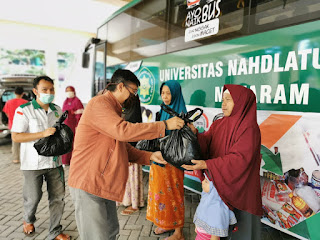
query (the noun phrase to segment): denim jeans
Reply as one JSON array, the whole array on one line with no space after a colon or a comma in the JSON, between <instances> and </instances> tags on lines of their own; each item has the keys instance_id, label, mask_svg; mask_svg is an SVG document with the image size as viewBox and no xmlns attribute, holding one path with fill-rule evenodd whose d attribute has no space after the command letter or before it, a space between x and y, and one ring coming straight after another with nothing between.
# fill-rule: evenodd
<instances>
[{"instance_id":1,"label":"denim jeans","mask_svg":"<svg viewBox=\"0 0 320 240\"><path fill-rule=\"evenodd\" d=\"M116 202L93 195L86 192L80 189L70 188L70 193L72 197L75 207L75 213L77 226L80 237L81 240L115 240L116 236L119 232L119 224L117 214L116 206Z\"/></svg>"},{"instance_id":2,"label":"denim jeans","mask_svg":"<svg viewBox=\"0 0 320 240\"><path fill-rule=\"evenodd\" d=\"M42 190L43 180L47 181L47 187L49 204L50 218L49 232L47 240L51 240L53 239L62 232L62 227L60 223L64 209L65 204L64 200L65 192L65 185L64 180L61 179L60 171L63 171L62 165L58 168L47 169L39 170L23 170L24 180L23 190L24 206L24 220L28 223L34 223L36 219L35 215L37 208L42 196Z\"/></svg>"}]
</instances>

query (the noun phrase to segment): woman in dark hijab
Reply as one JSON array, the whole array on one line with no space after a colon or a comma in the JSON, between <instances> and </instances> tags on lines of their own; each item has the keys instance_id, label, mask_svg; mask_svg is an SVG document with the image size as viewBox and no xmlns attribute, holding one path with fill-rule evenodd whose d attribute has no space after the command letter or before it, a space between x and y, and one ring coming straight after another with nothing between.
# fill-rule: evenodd
<instances>
[{"instance_id":1,"label":"woman in dark hijab","mask_svg":"<svg viewBox=\"0 0 320 240\"><path fill-rule=\"evenodd\" d=\"M260 217L262 214L262 205L259 174L261 159L260 151L261 141L260 129L257 123L256 106L256 98L254 94L251 90L239 85L225 85L223 91L224 92L222 106L224 117L214 122L208 131L202 134L197 134L203 155L208 160L191 160L195 165L191 166L183 165L186 170L194 170L205 169L209 172L210 178L223 202L228 206L230 210L234 210L238 221L237 230L232 233L232 239L240 239L253 240L260 239ZM191 125L189 125L195 133L196 129ZM229 94L224 93L227 89Z\"/></svg>"}]
</instances>

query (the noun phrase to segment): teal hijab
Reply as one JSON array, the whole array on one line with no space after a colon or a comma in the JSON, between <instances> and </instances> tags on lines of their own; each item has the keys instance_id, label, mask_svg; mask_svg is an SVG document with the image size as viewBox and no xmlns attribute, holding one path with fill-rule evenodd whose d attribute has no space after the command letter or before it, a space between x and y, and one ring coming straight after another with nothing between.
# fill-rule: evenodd
<instances>
[{"instance_id":1,"label":"teal hijab","mask_svg":"<svg viewBox=\"0 0 320 240\"><path fill-rule=\"evenodd\" d=\"M187 111L180 84L175 80L170 80L163 83L160 88L160 96L163 86L165 85L169 87L170 91L172 97L170 105L167 105L175 111L180 114L181 112L186 113L187 113ZM172 116L161 109L160 112L160 121L166 120L171 118ZM166 130L166 135L168 134ZM162 102L163 104L165 103L163 102Z\"/></svg>"}]
</instances>

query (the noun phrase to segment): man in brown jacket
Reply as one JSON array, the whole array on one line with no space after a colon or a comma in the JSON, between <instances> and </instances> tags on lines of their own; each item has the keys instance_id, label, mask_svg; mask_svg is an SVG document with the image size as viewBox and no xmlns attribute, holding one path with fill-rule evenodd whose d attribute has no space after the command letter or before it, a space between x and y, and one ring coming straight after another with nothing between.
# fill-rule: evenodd
<instances>
[{"instance_id":1,"label":"man in brown jacket","mask_svg":"<svg viewBox=\"0 0 320 240\"><path fill-rule=\"evenodd\" d=\"M75 212L78 231L82 240L104 240L108 239L113 240L119 232L119 224L116 209L116 201L122 201L128 176L128 161L145 165L150 165L150 160L160 163L166 163L160 152L149 152L138 150L131 146L128 142L134 142L145 139L152 139L165 136L165 129L171 130L183 128L184 122L182 119L175 117L165 121L150 123L130 123L121 118L122 107L128 108L132 99L137 93L140 83L136 76L129 70L117 70L113 75L110 82L107 86L107 92L90 100L84 111L77 128L77 132L75 136L74 148L69 173L69 180L70 192L72 196L75 207Z\"/></svg>"}]
</instances>

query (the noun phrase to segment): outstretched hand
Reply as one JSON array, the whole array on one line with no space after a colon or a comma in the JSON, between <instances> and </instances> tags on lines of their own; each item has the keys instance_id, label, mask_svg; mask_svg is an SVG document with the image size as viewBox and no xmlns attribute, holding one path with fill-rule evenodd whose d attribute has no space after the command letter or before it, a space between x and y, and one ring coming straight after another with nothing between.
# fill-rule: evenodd
<instances>
[{"instance_id":1,"label":"outstretched hand","mask_svg":"<svg viewBox=\"0 0 320 240\"><path fill-rule=\"evenodd\" d=\"M166 164L168 163L164 160L160 151L156 151L158 152L155 152L151 155L150 160L151 160L158 163L162 164Z\"/></svg>"},{"instance_id":2,"label":"outstretched hand","mask_svg":"<svg viewBox=\"0 0 320 240\"><path fill-rule=\"evenodd\" d=\"M192 163L196 165L185 165L185 164L181 166L183 168L187 170L196 170L207 169L207 165L205 161L203 160L191 160Z\"/></svg>"}]
</instances>

